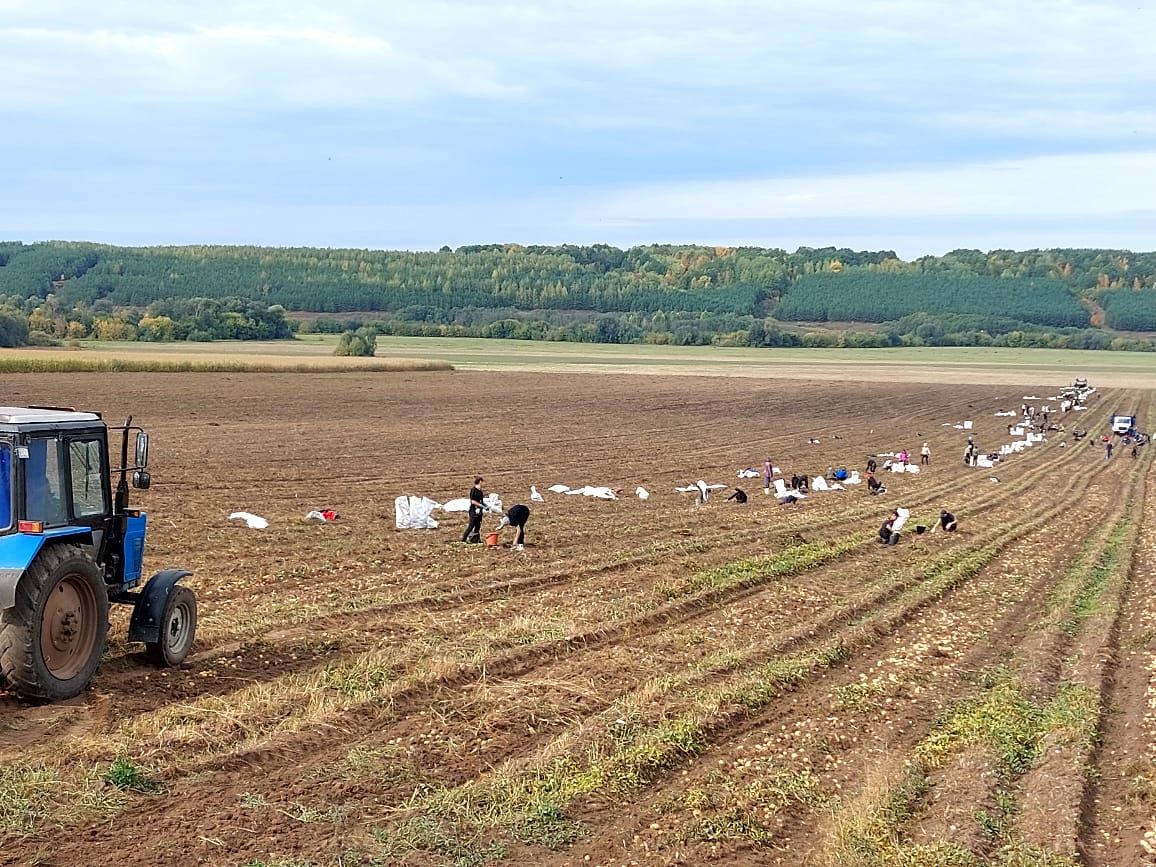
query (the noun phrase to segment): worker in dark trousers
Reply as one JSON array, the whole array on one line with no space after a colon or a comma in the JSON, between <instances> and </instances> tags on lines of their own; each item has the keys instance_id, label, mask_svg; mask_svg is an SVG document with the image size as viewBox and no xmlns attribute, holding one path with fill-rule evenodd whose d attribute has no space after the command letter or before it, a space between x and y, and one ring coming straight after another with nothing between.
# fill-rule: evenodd
<instances>
[{"instance_id":1,"label":"worker in dark trousers","mask_svg":"<svg viewBox=\"0 0 1156 867\"><path fill-rule=\"evenodd\" d=\"M932 527L931 532L933 533L940 529L946 532L954 532L957 528L957 520L954 514L946 510L941 510L939 520Z\"/></svg>"},{"instance_id":2,"label":"worker in dark trousers","mask_svg":"<svg viewBox=\"0 0 1156 867\"><path fill-rule=\"evenodd\" d=\"M481 543L480 533L482 518L485 509L483 488L484 478L479 476L474 479L474 484L469 493L468 524L462 536L461 541L471 543Z\"/></svg>"},{"instance_id":3,"label":"worker in dark trousers","mask_svg":"<svg viewBox=\"0 0 1156 867\"><path fill-rule=\"evenodd\" d=\"M524 550L525 526L530 515L530 510L526 505L516 504L509 509L499 524L499 531L508 525L516 528L516 535L511 550L520 551Z\"/></svg>"},{"instance_id":4,"label":"worker in dark trousers","mask_svg":"<svg viewBox=\"0 0 1156 867\"><path fill-rule=\"evenodd\" d=\"M892 540L892 529L894 521L898 518L898 512L892 512L883 522L878 532L879 541L884 544L896 544Z\"/></svg>"}]
</instances>

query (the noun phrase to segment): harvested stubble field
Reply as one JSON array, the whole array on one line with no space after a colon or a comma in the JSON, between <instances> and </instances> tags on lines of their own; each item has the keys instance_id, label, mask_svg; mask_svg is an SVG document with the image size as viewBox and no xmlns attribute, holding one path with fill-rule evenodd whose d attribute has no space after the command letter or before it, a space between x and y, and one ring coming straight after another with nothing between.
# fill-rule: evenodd
<instances>
[{"instance_id":1,"label":"harvested stubble field","mask_svg":"<svg viewBox=\"0 0 1156 867\"><path fill-rule=\"evenodd\" d=\"M135 417L153 433L154 488L135 499L151 513L148 567L189 566L202 611L197 649L182 670L158 671L124 643L124 612L118 612L107 658L89 693L63 706L27 707L7 698L0 719L0 864L456 865L709 863L853 865L1144 864L1156 797L1156 503L1146 484L1154 451L1105 461L1096 442L1038 445L991 472L962 466L964 433L942 424L972 417L981 447L1007 440L1001 409L1020 407L1023 387L815 382L726 378L458 373L404 374L141 374L2 377L8 402L72 404ZM533 510L525 553L458 544L461 515L428 532L394 530L391 501L399 493L462 496L476 472L510 505L555 482L620 487L620 502L551 495ZM885 474L891 492L878 499L859 487L780 507L748 481L745 507L716 498L700 508L671 489L698 478L735 483L735 470L772 455L786 473L861 465L869 452L917 447L929 441L933 464L919 476ZM898 547L877 545L874 530L896 504L928 524L945 505L961 516L958 534L905 535ZM1108 389L1063 423L1103 430L1108 414L1125 406L1150 419L1151 393ZM225 520L236 509L268 516L270 529L256 532ZM333 525L304 524L305 512L330 506L342 514ZM655 492L647 503L631 496L638 483Z\"/></svg>"}]
</instances>

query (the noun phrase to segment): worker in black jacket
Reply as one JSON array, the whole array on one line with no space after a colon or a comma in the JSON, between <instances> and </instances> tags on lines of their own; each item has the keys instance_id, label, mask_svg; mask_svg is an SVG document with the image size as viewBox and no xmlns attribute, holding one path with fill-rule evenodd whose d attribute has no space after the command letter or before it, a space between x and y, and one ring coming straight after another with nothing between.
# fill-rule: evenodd
<instances>
[{"instance_id":1,"label":"worker in black jacket","mask_svg":"<svg viewBox=\"0 0 1156 867\"><path fill-rule=\"evenodd\" d=\"M941 510L939 519L932 528L933 533L942 528L945 532L954 532L957 528L957 520L954 514L946 510Z\"/></svg>"},{"instance_id":2,"label":"worker in black jacket","mask_svg":"<svg viewBox=\"0 0 1156 867\"><path fill-rule=\"evenodd\" d=\"M525 504L516 504L509 509L498 525L500 530L509 525L517 529L516 535L512 547L515 551L524 551L525 527L530 515L530 510Z\"/></svg>"},{"instance_id":3,"label":"worker in black jacket","mask_svg":"<svg viewBox=\"0 0 1156 867\"><path fill-rule=\"evenodd\" d=\"M472 543L481 543L480 533L482 518L485 509L483 488L484 478L479 476L474 479L474 484L469 493L468 515L469 519L467 527L463 533L461 541Z\"/></svg>"}]
</instances>

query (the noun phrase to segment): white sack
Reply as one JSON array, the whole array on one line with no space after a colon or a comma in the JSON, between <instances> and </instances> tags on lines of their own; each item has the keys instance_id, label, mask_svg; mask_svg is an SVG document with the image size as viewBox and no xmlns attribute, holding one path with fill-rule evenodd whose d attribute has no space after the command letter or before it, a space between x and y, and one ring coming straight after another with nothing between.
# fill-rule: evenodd
<instances>
[{"instance_id":1,"label":"white sack","mask_svg":"<svg viewBox=\"0 0 1156 867\"><path fill-rule=\"evenodd\" d=\"M264 529L269 526L268 521L262 517L246 512L235 512L229 515L229 520L243 520L250 529Z\"/></svg>"},{"instance_id":2,"label":"white sack","mask_svg":"<svg viewBox=\"0 0 1156 867\"><path fill-rule=\"evenodd\" d=\"M409 509L410 525L412 529L435 529L439 526L437 521L432 516L432 512L440 505L428 497L410 497Z\"/></svg>"},{"instance_id":3,"label":"white sack","mask_svg":"<svg viewBox=\"0 0 1156 867\"><path fill-rule=\"evenodd\" d=\"M568 489L564 493L568 495L577 495L602 499L612 500L616 500L617 498L613 490L608 487L602 486L593 486L587 485L580 488Z\"/></svg>"},{"instance_id":4,"label":"white sack","mask_svg":"<svg viewBox=\"0 0 1156 867\"><path fill-rule=\"evenodd\" d=\"M409 496L402 495L395 498L395 525L397 529L410 529L410 521Z\"/></svg>"},{"instance_id":5,"label":"white sack","mask_svg":"<svg viewBox=\"0 0 1156 867\"><path fill-rule=\"evenodd\" d=\"M611 488L603 486L586 486L583 490L584 495L590 497L607 500L616 500L617 496Z\"/></svg>"},{"instance_id":6,"label":"white sack","mask_svg":"<svg viewBox=\"0 0 1156 867\"><path fill-rule=\"evenodd\" d=\"M438 522L432 516L433 510L439 507L438 503L427 497L405 496L395 497L395 524L398 529L434 529L438 528Z\"/></svg>"}]
</instances>

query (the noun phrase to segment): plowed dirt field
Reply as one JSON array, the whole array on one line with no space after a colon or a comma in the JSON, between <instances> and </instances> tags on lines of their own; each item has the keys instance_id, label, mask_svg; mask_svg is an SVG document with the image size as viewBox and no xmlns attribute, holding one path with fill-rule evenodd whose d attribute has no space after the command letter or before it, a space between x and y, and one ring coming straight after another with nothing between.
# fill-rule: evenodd
<instances>
[{"instance_id":1,"label":"plowed dirt field","mask_svg":"<svg viewBox=\"0 0 1156 867\"><path fill-rule=\"evenodd\" d=\"M1135 865L1156 863L1156 659L1156 497L1147 483L1155 449L1121 450L1108 462L1096 438L1112 412L1128 408L1149 426L1151 392L1105 389L1083 411L1051 419L1094 432L1079 443L1061 432L987 471L964 466L965 418L985 452L1009 440L1005 411L1052 386L955 386L727 378L461 373L20 375L0 378L9 404L63 404L100 410L117 422L130 413L152 433L153 489L133 495L150 517L146 570L190 567L202 617L193 656L179 670L152 669L138 646L123 643L128 612L116 610L108 653L91 689L73 702L37 708L0 695L0 863L55 865L471 865L498 864ZM445 515L439 530L395 530L392 501L400 494L464 497L477 473L505 502L532 505L525 551L460 544L464 515ZM869 453L918 450L926 440L933 456L920 474L881 473L889 492L871 497L862 485L782 506L735 472L771 456L786 475L862 467ZM673 489L699 479L743 487L751 501L739 506L723 491L702 505ZM875 530L894 506L913 510L898 546L879 545ZM545 492L551 484L611 486L617 502ZM916 535L944 506L960 516L959 532ZM271 527L255 531L226 519L239 509L267 517ZM327 507L342 515L330 525L305 523L305 512Z\"/></svg>"}]
</instances>

